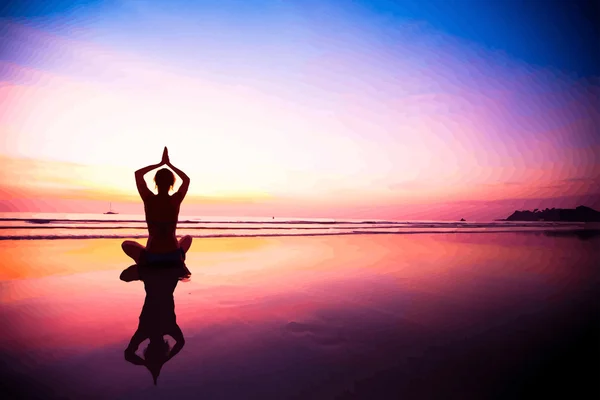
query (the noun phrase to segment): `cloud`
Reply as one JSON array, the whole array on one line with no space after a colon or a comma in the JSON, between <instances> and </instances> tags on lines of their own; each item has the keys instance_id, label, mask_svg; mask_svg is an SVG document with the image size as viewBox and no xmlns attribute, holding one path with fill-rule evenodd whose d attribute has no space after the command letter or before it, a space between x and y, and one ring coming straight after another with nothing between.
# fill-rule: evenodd
<instances>
[{"instance_id":1,"label":"cloud","mask_svg":"<svg viewBox=\"0 0 600 400\"><path fill-rule=\"evenodd\" d=\"M100 167L61 161L13 157L1 155L0 161L4 167L0 171L0 187L5 197L8 193L18 194L26 194L34 198L41 195L49 197L70 198L104 198L118 194L125 196L134 194L126 188L134 184L130 172L118 167Z\"/></svg>"},{"instance_id":2,"label":"cloud","mask_svg":"<svg viewBox=\"0 0 600 400\"><path fill-rule=\"evenodd\" d=\"M393 183L387 187L391 190L399 190L397 191L406 190L417 190L426 188L431 186L427 181L415 179L416 180L410 180Z\"/></svg>"},{"instance_id":3,"label":"cloud","mask_svg":"<svg viewBox=\"0 0 600 400\"><path fill-rule=\"evenodd\" d=\"M506 181L502 182L482 183L478 185L483 186L490 187L517 186L521 186L525 184L525 182L521 181Z\"/></svg>"},{"instance_id":4,"label":"cloud","mask_svg":"<svg viewBox=\"0 0 600 400\"><path fill-rule=\"evenodd\" d=\"M600 181L600 177L593 178L587 177L573 177L575 178L570 178L561 180L561 182L571 183L574 182L589 182Z\"/></svg>"}]
</instances>

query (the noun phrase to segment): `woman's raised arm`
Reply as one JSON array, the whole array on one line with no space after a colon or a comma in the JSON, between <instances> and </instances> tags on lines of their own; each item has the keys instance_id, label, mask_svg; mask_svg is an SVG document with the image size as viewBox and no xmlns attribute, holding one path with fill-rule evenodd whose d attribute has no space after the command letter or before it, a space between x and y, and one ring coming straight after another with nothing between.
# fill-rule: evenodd
<instances>
[{"instance_id":1,"label":"woman's raised arm","mask_svg":"<svg viewBox=\"0 0 600 400\"><path fill-rule=\"evenodd\" d=\"M135 353L139 346L148 336L144 334L138 329L133 335L127 348L125 349L124 354L125 360L137 365L145 365L145 361L136 354Z\"/></svg>"},{"instance_id":2,"label":"woman's raised arm","mask_svg":"<svg viewBox=\"0 0 600 400\"><path fill-rule=\"evenodd\" d=\"M140 169L135 172L136 183L140 196L144 199L153 194L148 188L143 178L145 174L165 164L169 164L168 152L166 146L163 152L162 159L160 163L148 166Z\"/></svg>"},{"instance_id":3,"label":"woman's raised arm","mask_svg":"<svg viewBox=\"0 0 600 400\"><path fill-rule=\"evenodd\" d=\"M180 198L181 202L185 196L187 192L189 187L190 179L185 173L174 166L171 163L168 156L168 151L166 147L163 153L163 162L169 167L174 170L177 175L181 178L183 182L179 189L173 196L176 196Z\"/></svg>"},{"instance_id":4,"label":"woman's raised arm","mask_svg":"<svg viewBox=\"0 0 600 400\"><path fill-rule=\"evenodd\" d=\"M164 164L160 163L159 164L151 165L140 169L135 172L136 185L139 193L142 199L144 199L153 194L148 188L144 179L144 175L152 170L157 168Z\"/></svg>"}]
</instances>

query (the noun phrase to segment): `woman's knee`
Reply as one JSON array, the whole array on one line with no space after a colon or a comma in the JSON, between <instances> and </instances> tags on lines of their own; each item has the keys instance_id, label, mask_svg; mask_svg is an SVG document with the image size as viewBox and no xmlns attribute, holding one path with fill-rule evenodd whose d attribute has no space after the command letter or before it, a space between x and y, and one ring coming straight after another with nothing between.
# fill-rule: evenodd
<instances>
[{"instance_id":1,"label":"woman's knee","mask_svg":"<svg viewBox=\"0 0 600 400\"><path fill-rule=\"evenodd\" d=\"M124 241L123 241L121 245L122 249L124 250L128 247L134 246L138 243L128 240Z\"/></svg>"},{"instance_id":2,"label":"woman's knee","mask_svg":"<svg viewBox=\"0 0 600 400\"><path fill-rule=\"evenodd\" d=\"M186 251L190 248L192 241L192 237L188 235L182 237L179 243L180 243L180 247Z\"/></svg>"},{"instance_id":3,"label":"woman's knee","mask_svg":"<svg viewBox=\"0 0 600 400\"><path fill-rule=\"evenodd\" d=\"M135 281L140 279L139 276L139 271L137 265L135 265L129 267L123 271L120 275L120 280L127 282Z\"/></svg>"}]
</instances>

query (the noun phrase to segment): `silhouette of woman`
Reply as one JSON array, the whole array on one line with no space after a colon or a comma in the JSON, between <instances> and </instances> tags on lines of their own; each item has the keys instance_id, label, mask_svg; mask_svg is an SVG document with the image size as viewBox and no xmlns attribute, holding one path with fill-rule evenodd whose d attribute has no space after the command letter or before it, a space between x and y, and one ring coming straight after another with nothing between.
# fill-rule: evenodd
<instances>
[{"instance_id":1,"label":"silhouette of woman","mask_svg":"<svg viewBox=\"0 0 600 400\"><path fill-rule=\"evenodd\" d=\"M125 360L137 365L143 365L151 372L155 385L164 364L180 352L185 343L183 334L176 321L175 306L173 294L178 282L179 275L174 268L147 268L142 270L142 278L146 293L144 304L140 315L138 327L124 352ZM137 355L136 352L142 342L149 338L149 342L143 353L143 358ZM169 335L176 341L172 349L168 342L164 340L164 335Z\"/></svg>"},{"instance_id":2,"label":"silhouette of woman","mask_svg":"<svg viewBox=\"0 0 600 400\"><path fill-rule=\"evenodd\" d=\"M135 261L136 265L130 267L121 273L121 279L127 282L140 279L138 265L162 264L167 266L172 265L183 266L185 271L183 278L188 278L191 274L184 263L186 254L192 243L192 236L185 236L178 241L176 237L176 227L181 204L188 190L190 181L188 176L170 163L167 146L163 152L161 163L142 168L135 172L136 183L138 191L144 203L145 214L149 235L146 247L134 241L123 241L122 246L123 251ZM144 179L143 175L165 164L175 171L182 180L182 185L176 193L169 195L169 191L173 188L175 176L169 169L163 168L157 171L154 179L158 191L156 195L149 190Z\"/></svg>"}]
</instances>

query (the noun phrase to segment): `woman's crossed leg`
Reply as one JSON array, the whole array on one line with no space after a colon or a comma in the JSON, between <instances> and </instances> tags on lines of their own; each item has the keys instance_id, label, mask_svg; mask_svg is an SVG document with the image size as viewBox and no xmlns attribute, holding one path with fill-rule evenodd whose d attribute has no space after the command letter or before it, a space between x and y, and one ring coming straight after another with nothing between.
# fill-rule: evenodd
<instances>
[{"instance_id":1,"label":"woman's crossed leg","mask_svg":"<svg viewBox=\"0 0 600 400\"><path fill-rule=\"evenodd\" d=\"M137 242L128 240L123 242L121 246L124 252L136 262L136 264L124 270L121 274L120 279L127 282L139 280L138 265L141 259L143 252L146 251L145 247ZM181 248L186 254L192 243L192 236L186 235L179 240L178 243L180 250ZM190 276L189 270L185 267Z\"/></svg>"}]
</instances>

